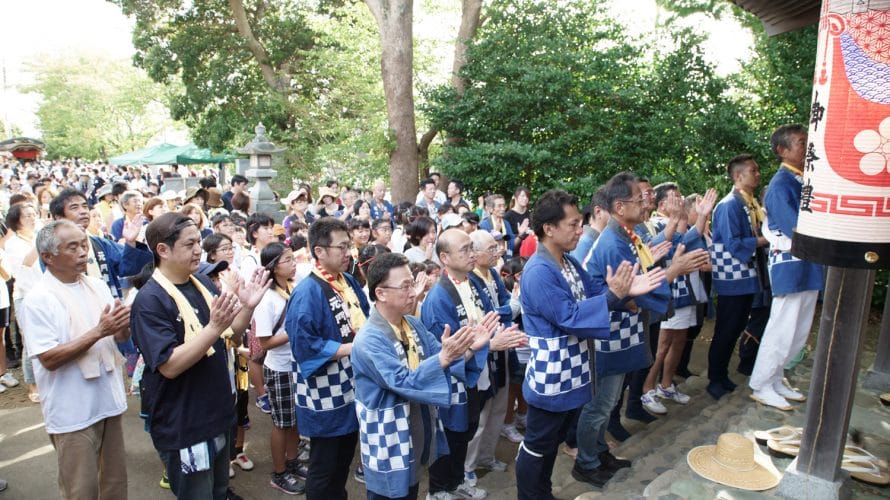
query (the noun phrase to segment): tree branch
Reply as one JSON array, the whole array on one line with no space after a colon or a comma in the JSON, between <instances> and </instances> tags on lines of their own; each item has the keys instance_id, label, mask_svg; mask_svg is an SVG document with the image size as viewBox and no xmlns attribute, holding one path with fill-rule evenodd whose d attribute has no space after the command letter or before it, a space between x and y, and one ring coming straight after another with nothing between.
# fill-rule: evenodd
<instances>
[{"instance_id":1,"label":"tree branch","mask_svg":"<svg viewBox=\"0 0 890 500\"><path fill-rule=\"evenodd\" d=\"M271 63L268 54L263 46L253 34L242 0L228 0L232 15L239 33L246 43L249 50L260 67L263 77L267 84L274 90L279 93L286 95L290 93L290 78L276 72Z\"/></svg>"}]
</instances>

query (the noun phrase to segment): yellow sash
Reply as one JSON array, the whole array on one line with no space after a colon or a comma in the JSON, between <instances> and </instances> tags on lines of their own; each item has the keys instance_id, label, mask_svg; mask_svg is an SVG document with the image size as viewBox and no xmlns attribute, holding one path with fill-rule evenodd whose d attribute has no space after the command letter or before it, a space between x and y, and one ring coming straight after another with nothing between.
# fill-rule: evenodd
<instances>
[{"instance_id":1,"label":"yellow sash","mask_svg":"<svg viewBox=\"0 0 890 500\"><path fill-rule=\"evenodd\" d=\"M182 319L184 326L184 342L188 342L196 338L204 326L199 320L193 306L189 303L187 299L173 283L156 268L152 276L174 301ZM210 293L197 278L191 275L189 277L191 282L198 290L204 299L209 310L211 309L212 297ZM222 338L228 338L234 335L234 333L229 326L221 335ZM214 348L210 347L207 352L208 357L214 354Z\"/></svg>"}]
</instances>

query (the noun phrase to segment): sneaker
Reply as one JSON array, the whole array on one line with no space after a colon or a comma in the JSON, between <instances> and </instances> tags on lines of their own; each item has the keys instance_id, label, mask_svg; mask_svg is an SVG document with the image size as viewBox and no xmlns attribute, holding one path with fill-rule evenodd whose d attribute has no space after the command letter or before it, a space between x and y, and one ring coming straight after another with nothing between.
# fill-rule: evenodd
<instances>
[{"instance_id":1,"label":"sneaker","mask_svg":"<svg viewBox=\"0 0 890 500\"><path fill-rule=\"evenodd\" d=\"M19 381L9 372L7 372L0 377L0 384L10 388L19 385Z\"/></svg>"},{"instance_id":2,"label":"sneaker","mask_svg":"<svg viewBox=\"0 0 890 500\"><path fill-rule=\"evenodd\" d=\"M302 494L305 490L305 483L286 472L280 474L276 473L272 473L271 477L270 486L288 495L297 495Z\"/></svg>"},{"instance_id":3,"label":"sneaker","mask_svg":"<svg viewBox=\"0 0 890 500\"><path fill-rule=\"evenodd\" d=\"M689 396L680 392L676 387L676 385L672 383L669 387L665 388L658 384L656 388L656 396L663 399L668 399L681 404L688 404L690 400Z\"/></svg>"},{"instance_id":4,"label":"sneaker","mask_svg":"<svg viewBox=\"0 0 890 500\"><path fill-rule=\"evenodd\" d=\"M794 389L787 386L782 382L774 384L773 388L776 393L787 400L798 402L802 402L806 400L806 396L800 392Z\"/></svg>"},{"instance_id":5,"label":"sneaker","mask_svg":"<svg viewBox=\"0 0 890 500\"><path fill-rule=\"evenodd\" d=\"M268 394L263 395L258 397L257 396L255 404L263 413L267 414L271 414L271 407Z\"/></svg>"},{"instance_id":6,"label":"sneaker","mask_svg":"<svg viewBox=\"0 0 890 500\"><path fill-rule=\"evenodd\" d=\"M358 465L360 466L357 466L354 472L353 476L356 481L362 484L365 484L364 471L362 465Z\"/></svg>"},{"instance_id":7,"label":"sneaker","mask_svg":"<svg viewBox=\"0 0 890 500\"><path fill-rule=\"evenodd\" d=\"M229 472L229 478L234 478L235 474L235 472L232 464L230 461Z\"/></svg>"},{"instance_id":8,"label":"sneaker","mask_svg":"<svg viewBox=\"0 0 890 500\"><path fill-rule=\"evenodd\" d=\"M7 391L7 389L5 385L0 384L0 393L3 393Z\"/></svg>"},{"instance_id":9,"label":"sneaker","mask_svg":"<svg viewBox=\"0 0 890 500\"><path fill-rule=\"evenodd\" d=\"M308 467L300 462L298 458L297 460L290 460L286 462L286 472L290 474L298 479L305 481L308 477Z\"/></svg>"},{"instance_id":10,"label":"sneaker","mask_svg":"<svg viewBox=\"0 0 890 500\"><path fill-rule=\"evenodd\" d=\"M441 491L434 493L428 493L425 500L452 500L459 497L457 497L446 491Z\"/></svg>"},{"instance_id":11,"label":"sneaker","mask_svg":"<svg viewBox=\"0 0 890 500\"><path fill-rule=\"evenodd\" d=\"M229 488L227 488L226 496L226 500L243 500L245 499L236 493L234 491L230 486Z\"/></svg>"},{"instance_id":12,"label":"sneaker","mask_svg":"<svg viewBox=\"0 0 890 500\"><path fill-rule=\"evenodd\" d=\"M7 489L8 488L8 484L7 480L1 479L0 480L0 491L3 491Z\"/></svg>"},{"instance_id":13,"label":"sneaker","mask_svg":"<svg viewBox=\"0 0 890 500\"><path fill-rule=\"evenodd\" d=\"M518 443L522 442L524 438L523 434L518 431L515 425L504 425L500 431L501 436L514 443Z\"/></svg>"},{"instance_id":14,"label":"sneaker","mask_svg":"<svg viewBox=\"0 0 890 500\"><path fill-rule=\"evenodd\" d=\"M627 430L621 423L619 418L610 418L607 428L608 433L612 435L613 438L620 442L627 440L631 435Z\"/></svg>"},{"instance_id":15,"label":"sneaker","mask_svg":"<svg viewBox=\"0 0 890 500\"><path fill-rule=\"evenodd\" d=\"M622 459L615 457L608 450L599 454L600 463L601 463L600 467L606 470L614 473L623 468L627 468L631 467L632 463L630 460Z\"/></svg>"},{"instance_id":16,"label":"sneaker","mask_svg":"<svg viewBox=\"0 0 890 500\"><path fill-rule=\"evenodd\" d=\"M308 446L304 447L306 448L301 449L298 455L297 460L302 463L308 463L310 454L310 451Z\"/></svg>"},{"instance_id":17,"label":"sneaker","mask_svg":"<svg viewBox=\"0 0 890 500\"><path fill-rule=\"evenodd\" d=\"M587 471L580 469L575 465L572 469L571 473L573 478L578 481L587 483L599 488L603 487L612 477L614 473L608 471L602 467Z\"/></svg>"},{"instance_id":18,"label":"sneaker","mask_svg":"<svg viewBox=\"0 0 890 500\"><path fill-rule=\"evenodd\" d=\"M165 489L171 489L170 482L165 472L159 482L159 484L160 488Z\"/></svg>"},{"instance_id":19,"label":"sneaker","mask_svg":"<svg viewBox=\"0 0 890 500\"><path fill-rule=\"evenodd\" d=\"M517 414L519 413L515 414L515 425L517 428L521 428L525 429L527 425L527 414Z\"/></svg>"},{"instance_id":20,"label":"sneaker","mask_svg":"<svg viewBox=\"0 0 890 500\"><path fill-rule=\"evenodd\" d=\"M241 470L245 471L249 471L254 468L254 464L243 452L236 455L236 458L231 462L238 466Z\"/></svg>"},{"instance_id":21,"label":"sneaker","mask_svg":"<svg viewBox=\"0 0 890 500\"><path fill-rule=\"evenodd\" d=\"M471 500L480 500L487 497L487 492L480 488L471 485L464 481L451 493L456 498Z\"/></svg>"},{"instance_id":22,"label":"sneaker","mask_svg":"<svg viewBox=\"0 0 890 500\"><path fill-rule=\"evenodd\" d=\"M723 396L727 394L728 392L723 385L718 381L712 381L706 388L707 393L716 400L720 400Z\"/></svg>"},{"instance_id":23,"label":"sneaker","mask_svg":"<svg viewBox=\"0 0 890 500\"><path fill-rule=\"evenodd\" d=\"M476 471L465 471L464 475L465 477L465 481L463 481L471 486L476 486L477 482L478 482L478 478L475 472Z\"/></svg>"},{"instance_id":24,"label":"sneaker","mask_svg":"<svg viewBox=\"0 0 890 500\"><path fill-rule=\"evenodd\" d=\"M657 400L656 396L657 394L655 389L653 389L642 395L641 400L642 406L647 410L652 413L658 414L662 415L667 413L667 409L662 403Z\"/></svg>"},{"instance_id":25,"label":"sneaker","mask_svg":"<svg viewBox=\"0 0 890 500\"><path fill-rule=\"evenodd\" d=\"M482 462L477 462L476 468L497 472L502 472L506 471L508 464L493 458L491 460Z\"/></svg>"},{"instance_id":26,"label":"sneaker","mask_svg":"<svg viewBox=\"0 0 890 500\"><path fill-rule=\"evenodd\" d=\"M720 383L727 392L732 392L737 388L737 384L733 382L728 378L724 378Z\"/></svg>"},{"instance_id":27,"label":"sneaker","mask_svg":"<svg viewBox=\"0 0 890 500\"><path fill-rule=\"evenodd\" d=\"M625 417L629 419L636 420L647 424L653 422L658 419L643 409L642 405L633 405L629 404L625 412Z\"/></svg>"}]
</instances>

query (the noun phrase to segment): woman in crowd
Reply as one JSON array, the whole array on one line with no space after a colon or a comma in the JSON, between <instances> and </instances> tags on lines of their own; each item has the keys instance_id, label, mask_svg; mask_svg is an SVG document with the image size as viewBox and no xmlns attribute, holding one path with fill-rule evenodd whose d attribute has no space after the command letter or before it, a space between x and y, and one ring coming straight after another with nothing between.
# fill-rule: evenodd
<instances>
[{"instance_id":1,"label":"woman in crowd","mask_svg":"<svg viewBox=\"0 0 890 500\"><path fill-rule=\"evenodd\" d=\"M180 212L194 221L200 232L202 238L206 237L213 233L212 231L208 226L204 212L200 207L193 204L185 204L180 211Z\"/></svg>"},{"instance_id":2,"label":"woman in crowd","mask_svg":"<svg viewBox=\"0 0 890 500\"><path fill-rule=\"evenodd\" d=\"M50 185L46 185L35 192L37 200L37 205L39 217L41 221L50 222L52 218L49 212L49 204L54 197L58 194Z\"/></svg>"},{"instance_id":3,"label":"woman in crowd","mask_svg":"<svg viewBox=\"0 0 890 500\"><path fill-rule=\"evenodd\" d=\"M169 212L166 203L160 197L152 197L145 201L143 208L143 214L149 223L150 222L160 215Z\"/></svg>"},{"instance_id":4,"label":"woman in crowd","mask_svg":"<svg viewBox=\"0 0 890 500\"><path fill-rule=\"evenodd\" d=\"M411 248L407 249L404 253L410 262L422 262L433 259L434 248L437 236L437 225L430 217L422 216L416 219L408 225L405 231L411 244Z\"/></svg>"},{"instance_id":5,"label":"woman in crowd","mask_svg":"<svg viewBox=\"0 0 890 500\"><path fill-rule=\"evenodd\" d=\"M352 208L352 212L351 219L358 219L367 221L371 221L371 206L367 200L360 199L355 202Z\"/></svg>"},{"instance_id":6,"label":"woman in crowd","mask_svg":"<svg viewBox=\"0 0 890 500\"><path fill-rule=\"evenodd\" d=\"M5 220L7 228L11 233L6 240L4 248L6 253L6 263L8 271L14 279L13 292L14 311L20 311L22 301L25 295L36 283L40 278L41 272L34 238L37 224L38 213L32 205L27 203L19 203L10 207ZM26 351L23 350L22 365L25 383L28 384L29 399L33 402L39 402L39 395L34 376L31 362ZM20 330L23 337L28 333Z\"/></svg>"}]
</instances>

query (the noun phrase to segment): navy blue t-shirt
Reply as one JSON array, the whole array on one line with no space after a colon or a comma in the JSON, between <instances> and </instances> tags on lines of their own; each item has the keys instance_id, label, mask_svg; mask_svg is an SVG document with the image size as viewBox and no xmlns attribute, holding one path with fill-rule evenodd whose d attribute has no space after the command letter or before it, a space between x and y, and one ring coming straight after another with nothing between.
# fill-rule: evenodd
<instances>
[{"instance_id":1,"label":"navy blue t-shirt","mask_svg":"<svg viewBox=\"0 0 890 500\"><path fill-rule=\"evenodd\" d=\"M214 342L214 355L202 359L174 379L165 378L157 369L170 358L175 347L184 343L184 326L174 301L155 280L151 279L139 291L132 306L130 323L132 336L143 356L146 367L142 381L143 408L147 412L150 432L155 448L162 451L179 449L213 438L221 433L229 431L235 420L233 392L229 376L224 339ZM201 324L206 325L209 321L209 309L197 288L189 282L177 287L194 307ZM204 275L195 275L213 295L219 294L217 289Z\"/></svg>"}]
</instances>

